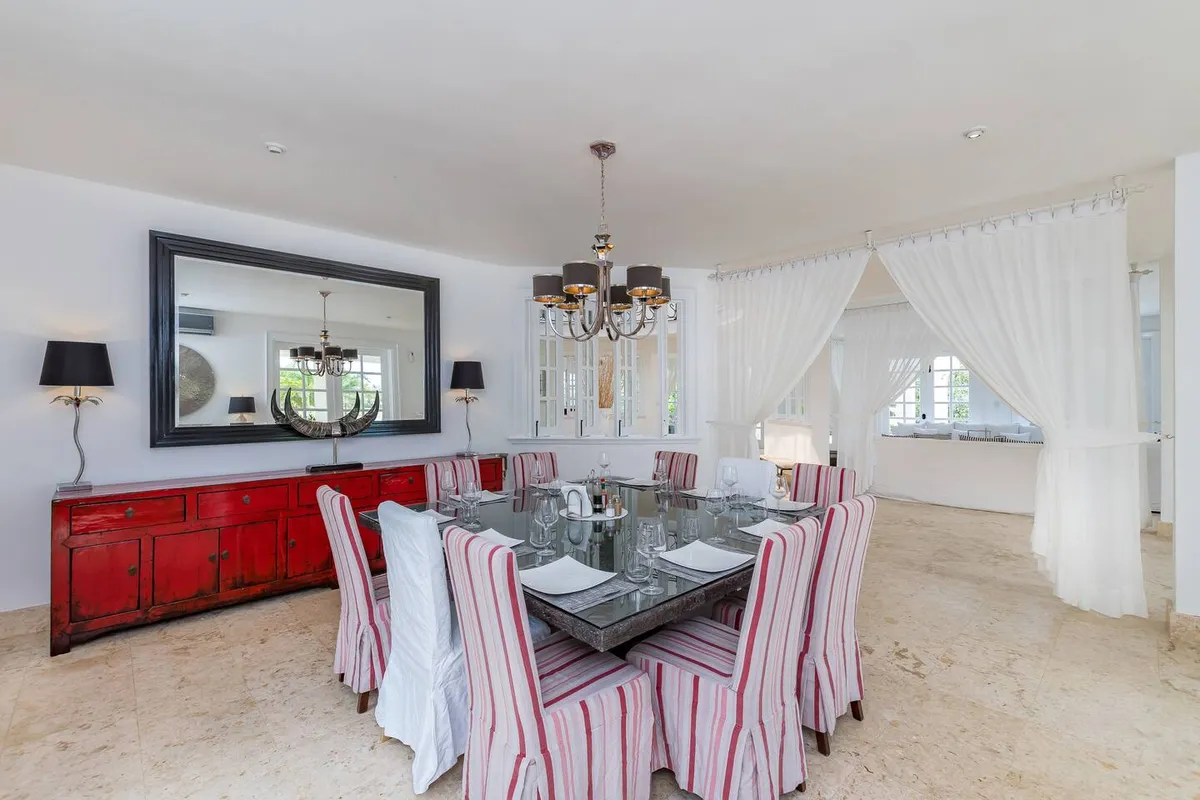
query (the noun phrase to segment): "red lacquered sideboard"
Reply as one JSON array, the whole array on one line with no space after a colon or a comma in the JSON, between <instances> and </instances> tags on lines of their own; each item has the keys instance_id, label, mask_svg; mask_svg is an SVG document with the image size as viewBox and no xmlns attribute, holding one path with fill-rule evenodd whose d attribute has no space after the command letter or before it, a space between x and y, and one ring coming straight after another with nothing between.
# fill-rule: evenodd
<instances>
[{"instance_id":1,"label":"red lacquered sideboard","mask_svg":"<svg viewBox=\"0 0 1200 800\"><path fill-rule=\"evenodd\" d=\"M389 499L406 505L425 502L424 466L430 459L369 464L362 470L313 476L300 470L93 487L87 494L56 494L52 502L51 605L51 656L70 651L71 645L108 632L310 587L336 584L329 542L316 501L316 489L325 483L349 496L356 510L368 510ZM482 489L502 491L507 463L502 453L479 456ZM379 534L361 528L364 545L374 573L385 569Z\"/></svg>"}]
</instances>

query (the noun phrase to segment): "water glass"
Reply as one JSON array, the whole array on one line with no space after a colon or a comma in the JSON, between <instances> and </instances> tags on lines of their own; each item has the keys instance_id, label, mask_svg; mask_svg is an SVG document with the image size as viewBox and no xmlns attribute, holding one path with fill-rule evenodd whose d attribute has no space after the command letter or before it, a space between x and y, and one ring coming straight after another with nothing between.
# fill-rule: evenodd
<instances>
[{"instance_id":1,"label":"water glass","mask_svg":"<svg viewBox=\"0 0 1200 800\"><path fill-rule=\"evenodd\" d=\"M685 515L682 521L682 528L680 532L680 538L686 544L700 540L700 520L696 514L693 512Z\"/></svg>"},{"instance_id":2,"label":"water glass","mask_svg":"<svg viewBox=\"0 0 1200 800\"><path fill-rule=\"evenodd\" d=\"M667 459L663 456L659 455L656 459L653 479L660 482L665 481L667 477Z\"/></svg>"},{"instance_id":3,"label":"water glass","mask_svg":"<svg viewBox=\"0 0 1200 800\"><path fill-rule=\"evenodd\" d=\"M468 479L465 483L462 494L462 498L465 506L465 520L469 528L477 527L479 523L479 504L481 497L481 491L477 483L472 479Z\"/></svg>"},{"instance_id":4,"label":"water glass","mask_svg":"<svg viewBox=\"0 0 1200 800\"><path fill-rule=\"evenodd\" d=\"M726 510L726 496L720 489L712 489L706 493L704 508L706 512L712 516L714 521L714 529L717 533L709 537L709 541L715 543L720 543L724 541L723 537L719 535L719 529L717 525L717 520Z\"/></svg>"},{"instance_id":5,"label":"water glass","mask_svg":"<svg viewBox=\"0 0 1200 800\"><path fill-rule=\"evenodd\" d=\"M650 580L652 568L652 554L639 550L636 534L632 531L628 531L625 537L624 550L624 575L632 583L640 586Z\"/></svg>"},{"instance_id":6,"label":"water glass","mask_svg":"<svg viewBox=\"0 0 1200 800\"><path fill-rule=\"evenodd\" d=\"M731 499L734 495L734 488L738 485L739 477L737 467L730 465L725 465L722 470L722 474L721 478L726 487L726 492Z\"/></svg>"},{"instance_id":7,"label":"water glass","mask_svg":"<svg viewBox=\"0 0 1200 800\"><path fill-rule=\"evenodd\" d=\"M542 556L554 555L553 543L558 517L557 503L555 497L543 495L536 499L532 516L533 526L530 537L530 544L537 549L537 555Z\"/></svg>"},{"instance_id":8,"label":"water glass","mask_svg":"<svg viewBox=\"0 0 1200 800\"><path fill-rule=\"evenodd\" d=\"M640 590L644 595L660 595L666 590L658 582L657 567L657 559L667 548L666 533L660 519L650 519L640 522L637 534L637 550L649 558L651 569L650 582Z\"/></svg>"},{"instance_id":9,"label":"water glass","mask_svg":"<svg viewBox=\"0 0 1200 800\"><path fill-rule=\"evenodd\" d=\"M540 459L534 461L531 478L534 485L540 489L546 478L546 471Z\"/></svg>"}]
</instances>

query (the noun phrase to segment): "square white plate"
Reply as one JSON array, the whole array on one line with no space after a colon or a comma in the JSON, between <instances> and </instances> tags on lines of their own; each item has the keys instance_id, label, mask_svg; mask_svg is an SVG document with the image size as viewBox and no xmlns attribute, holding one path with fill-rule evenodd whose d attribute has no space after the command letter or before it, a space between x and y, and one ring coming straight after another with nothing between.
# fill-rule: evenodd
<instances>
[{"instance_id":1,"label":"square white plate","mask_svg":"<svg viewBox=\"0 0 1200 800\"><path fill-rule=\"evenodd\" d=\"M768 519L751 526L741 527L738 530L751 534L755 536L762 537L770 533L789 527L789 524L775 520Z\"/></svg>"},{"instance_id":2,"label":"square white plate","mask_svg":"<svg viewBox=\"0 0 1200 800\"><path fill-rule=\"evenodd\" d=\"M713 491L710 489L694 488L692 489L687 489L680 491L683 495L700 499L706 499L709 491Z\"/></svg>"},{"instance_id":3,"label":"square white plate","mask_svg":"<svg viewBox=\"0 0 1200 800\"><path fill-rule=\"evenodd\" d=\"M547 565L520 571L521 582L524 586L539 592L552 595L572 593L588 589L600 584L614 577L617 573L597 570L583 564L567 555Z\"/></svg>"},{"instance_id":4,"label":"square white plate","mask_svg":"<svg viewBox=\"0 0 1200 800\"><path fill-rule=\"evenodd\" d=\"M454 517L442 514L434 509L426 509L422 514L432 517L439 525L454 519Z\"/></svg>"},{"instance_id":5,"label":"square white plate","mask_svg":"<svg viewBox=\"0 0 1200 800\"><path fill-rule=\"evenodd\" d=\"M475 532L476 534L494 543L508 547L513 547L523 542L523 540L512 538L499 533L493 529L489 528Z\"/></svg>"},{"instance_id":6,"label":"square white plate","mask_svg":"<svg viewBox=\"0 0 1200 800\"><path fill-rule=\"evenodd\" d=\"M649 488L659 486L660 482L652 479L640 478L619 479L614 482L627 486L641 488Z\"/></svg>"},{"instance_id":7,"label":"square white plate","mask_svg":"<svg viewBox=\"0 0 1200 800\"><path fill-rule=\"evenodd\" d=\"M733 552L717 548L700 541L695 541L681 548L664 552L660 557L680 566L704 572L723 572L745 564L755 558L754 554Z\"/></svg>"},{"instance_id":8,"label":"square white plate","mask_svg":"<svg viewBox=\"0 0 1200 800\"><path fill-rule=\"evenodd\" d=\"M494 502L510 498L508 494L498 494L485 490L481 492L479 503L485 503ZM452 494L449 498L457 502L463 502L461 494Z\"/></svg>"},{"instance_id":9,"label":"square white plate","mask_svg":"<svg viewBox=\"0 0 1200 800\"><path fill-rule=\"evenodd\" d=\"M753 505L770 510L777 510L783 512L797 512L806 510L815 506L814 502L802 502L794 501L786 498L776 501L773 497L758 501Z\"/></svg>"}]
</instances>

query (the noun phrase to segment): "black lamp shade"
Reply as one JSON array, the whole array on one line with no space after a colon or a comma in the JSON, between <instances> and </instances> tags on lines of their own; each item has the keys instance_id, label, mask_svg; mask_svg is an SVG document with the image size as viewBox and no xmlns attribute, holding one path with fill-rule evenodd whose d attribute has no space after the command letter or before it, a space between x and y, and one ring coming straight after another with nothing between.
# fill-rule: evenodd
<instances>
[{"instance_id":1,"label":"black lamp shade","mask_svg":"<svg viewBox=\"0 0 1200 800\"><path fill-rule=\"evenodd\" d=\"M106 343L63 341L47 341L40 380L41 386L80 386L105 387L114 385Z\"/></svg>"},{"instance_id":2,"label":"black lamp shade","mask_svg":"<svg viewBox=\"0 0 1200 800\"><path fill-rule=\"evenodd\" d=\"M555 304L566 300L563 289L563 280L561 274L539 274L533 276L533 298L536 302L544 304Z\"/></svg>"},{"instance_id":3,"label":"black lamp shade","mask_svg":"<svg viewBox=\"0 0 1200 800\"><path fill-rule=\"evenodd\" d=\"M234 396L229 399L228 414L255 414L255 398L252 396Z\"/></svg>"},{"instance_id":4,"label":"black lamp shade","mask_svg":"<svg viewBox=\"0 0 1200 800\"><path fill-rule=\"evenodd\" d=\"M592 294L598 291L599 281L599 270L596 264L592 262L569 262L562 267L563 288L567 294L576 295Z\"/></svg>"},{"instance_id":5,"label":"black lamp shade","mask_svg":"<svg viewBox=\"0 0 1200 800\"><path fill-rule=\"evenodd\" d=\"M455 361L452 368L450 389L480 390L485 389L481 361Z\"/></svg>"},{"instance_id":6,"label":"black lamp shade","mask_svg":"<svg viewBox=\"0 0 1200 800\"><path fill-rule=\"evenodd\" d=\"M630 265L626 270L628 292L631 296L648 298L657 296L661 292L663 283L662 269L657 266L645 264Z\"/></svg>"},{"instance_id":7,"label":"black lamp shade","mask_svg":"<svg viewBox=\"0 0 1200 800\"><path fill-rule=\"evenodd\" d=\"M652 306L659 306L668 304L671 300L670 287L670 278L665 276L662 279L662 288L661 293L653 298L649 301Z\"/></svg>"},{"instance_id":8,"label":"black lamp shade","mask_svg":"<svg viewBox=\"0 0 1200 800\"><path fill-rule=\"evenodd\" d=\"M613 311L617 312L630 310L632 306L632 302L625 285L615 284L610 287L609 294L610 306Z\"/></svg>"}]
</instances>

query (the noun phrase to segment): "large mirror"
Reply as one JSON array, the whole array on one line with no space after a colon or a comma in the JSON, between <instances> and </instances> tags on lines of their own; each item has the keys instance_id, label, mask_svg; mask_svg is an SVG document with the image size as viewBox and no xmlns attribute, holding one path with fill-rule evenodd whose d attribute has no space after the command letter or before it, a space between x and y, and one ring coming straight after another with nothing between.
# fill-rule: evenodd
<instances>
[{"instance_id":1,"label":"large mirror","mask_svg":"<svg viewBox=\"0 0 1200 800\"><path fill-rule=\"evenodd\" d=\"M151 231L151 446L201 445L294 439L300 436L288 426L275 424L270 403L275 394L281 407L290 388L292 408L303 417L324 423L341 417L358 403L364 412L379 398L379 415L362 435L386 435L439 432L439 284L437 279Z\"/></svg>"}]
</instances>

